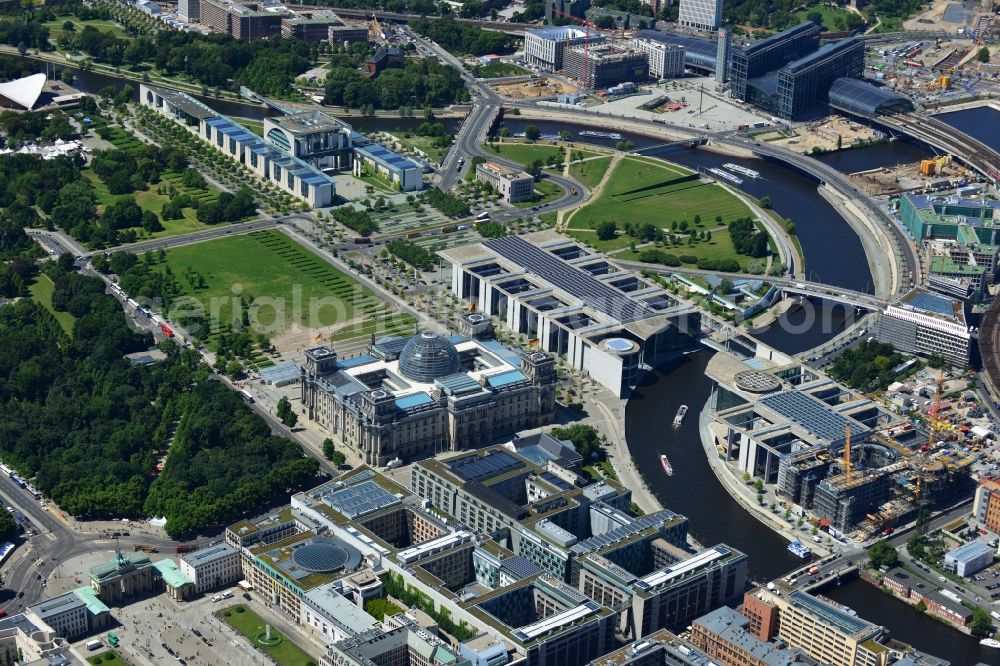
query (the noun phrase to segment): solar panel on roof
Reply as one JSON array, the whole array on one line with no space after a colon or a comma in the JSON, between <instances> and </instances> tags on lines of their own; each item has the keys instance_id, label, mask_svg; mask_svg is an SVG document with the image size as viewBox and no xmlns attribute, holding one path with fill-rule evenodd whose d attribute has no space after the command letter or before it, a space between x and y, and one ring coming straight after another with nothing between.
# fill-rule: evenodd
<instances>
[{"instance_id":1,"label":"solar panel on roof","mask_svg":"<svg viewBox=\"0 0 1000 666\"><path fill-rule=\"evenodd\" d=\"M542 277L550 283L579 299L589 306L623 323L627 323L656 316L656 311L628 297L612 287L596 279L588 273L560 260L550 253L529 243L519 236L506 237L487 240L484 244L509 260Z\"/></svg>"},{"instance_id":2,"label":"solar panel on roof","mask_svg":"<svg viewBox=\"0 0 1000 666\"><path fill-rule=\"evenodd\" d=\"M354 484L347 488L328 494L323 498L326 503L349 518L355 518L363 516L386 507L398 504L401 500L381 487L375 481L366 481Z\"/></svg>"},{"instance_id":3,"label":"solar panel on roof","mask_svg":"<svg viewBox=\"0 0 1000 666\"><path fill-rule=\"evenodd\" d=\"M551 485L561 490L568 490L573 487L573 486L551 472L545 471L539 476L544 480Z\"/></svg>"},{"instance_id":4,"label":"solar panel on roof","mask_svg":"<svg viewBox=\"0 0 1000 666\"><path fill-rule=\"evenodd\" d=\"M952 301L929 293L917 293L908 303L911 307L918 309L948 317L954 317L954 311Z\"/></svg>"},{"instance_id":5,"label":"solar panel on roof","mask_svg":"<svg viewBox=\"0 0 1000 666\"><path fill-rule=\"evenodd\" d=\"M785 391L769 395L760 399L760 403L776 412L784 418L823 439L834 442L845 437L845 426L850 425L854 434L860 436L867 431L860 423L832 410L829 406L810 396L797 391Z\"/></svg>"},{"instance_id":6,"label":"solar panel on roof","mask_svg":"<svg viewBox=\"0 0 1000 666\"><path fill-rule=\"evenodd\" d=\"M494 450L483 456L469 456L449 465L452 472L467 480L474 481L480 481L525 467L524 463L505 451Z\"/></svg>"}]
</instances>

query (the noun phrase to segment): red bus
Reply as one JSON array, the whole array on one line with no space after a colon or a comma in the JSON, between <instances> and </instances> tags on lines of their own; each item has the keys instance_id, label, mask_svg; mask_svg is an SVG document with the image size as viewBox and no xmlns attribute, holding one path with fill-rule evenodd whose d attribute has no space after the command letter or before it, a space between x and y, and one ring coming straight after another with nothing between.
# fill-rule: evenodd
<instances>
[{"instance_id":1,"label":"red bus","mask_svg":"<svg viewBox=\"0 0 1000 666\"><path fill-rule=\"evenodd\" d=\"M161 329L165 335L169 338L174 337L174 334L170 327L165 323L161 323Z\"/></svg>"}]
</instances>

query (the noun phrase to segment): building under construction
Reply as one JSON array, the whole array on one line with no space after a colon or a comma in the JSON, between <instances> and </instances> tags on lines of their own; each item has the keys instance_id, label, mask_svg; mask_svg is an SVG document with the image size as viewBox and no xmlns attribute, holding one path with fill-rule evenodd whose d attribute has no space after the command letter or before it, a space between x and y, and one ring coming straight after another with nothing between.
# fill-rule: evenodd
<instances>
[{"instance_id":1,"label":"building under construction","mask_svg":"<svg viewBox=\"0 0 1000 666\"><path fill-rule=\"evenodd\" d=\"M938 420L931 414L931 429L917 432L904 444L892 435L904 428L914 431L870 398L852 391L792 359L783 359L775 353L767 360L758 355L743 359L739 353L717 352L705 370L715 383L711 405L713 421L711 427L719 456L750 475L775 485L775 493L800 509L812 513L820 525L864 540L887 527L908 521L919 507L941 505L971 484L968 472L974 456L950 451L937 443Z\"/></svg>"},{"instance_id":2,"label":"building under construction","mask_svg":"<svg viewBox=\"0 0 1000 666\"><path fill-rule=\"evenodd\" d=\"M564 73L578 81L582 87L592 90L600 90L626 82L636 82L645 81L649 75L649 63L647 54L636 49L606 43L602 44L589 43L589 46L578 46L567 48L564 53L563 69Z\"/></svg>"}]
</instances>

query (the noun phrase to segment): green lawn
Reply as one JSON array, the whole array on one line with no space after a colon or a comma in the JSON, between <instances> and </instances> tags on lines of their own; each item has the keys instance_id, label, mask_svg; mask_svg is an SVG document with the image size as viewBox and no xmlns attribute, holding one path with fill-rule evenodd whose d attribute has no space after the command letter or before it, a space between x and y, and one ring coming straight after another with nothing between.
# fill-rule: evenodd
<instances>
[{"instance_id":1,"label":"green lawn","mask_svg":"<svg viewBox=\"0 0 1000 666\"><path fill-rule=\"evenodd\" d=\"M167 251L165 261L154 265L157 271L169 266L182 288L208 312L214 307L219 316L211 316L210 329L213 336L217 334L221 323L233 322L233 301L236 293L257 301L256 322L272 329L272 333L283 331L295 323L311 328L326 328L325 335L337 330L346 321L359 316L379 336L386 327L395 329L396 317L389 316L383 301L371 291L280 232L270 229L174 248ZM204 287L194 288L185 276L194 271L204 279ZM412 320L398 323L412 331Z\"/></svg>"},{"instance_id":2,"label":"green lawn","mask_svg":"<svg viewBox=\"0 0 1000 666\"><path fill-rule=\"evenodd\" d=\"M118 38L129 38L122 27L118 24L111 20L97 19L82 20L75 16L62 16L54 20L45 22L42 25L49 29L50 37L54 40L60 36L68 33L63 29L63 25L66 21L70 21L74 26L74 32L80 32L87 26L91 26L102 32L109 33Z\"/></svg>"},{"instance_id":3,"label":"green lawn","mask_svg":"<svg viewBox=\"0 0 1000 666\"><path fill-rule=\"evenodd\" d=\"M441 137L425 136L411 134L407 135L402 132L397 131L392 134L399 139L400 143L409 148L419 150L426 154L431 161L439 163L450 148L450 144L441 147L433 144Z\"/></svg>"},{"instance_id":4,"label":"green lawn","mask_svg":"<svg viewBox=\"0 0 1000 666\"><path fill-rule=\"evenodd\" d=\"M281 636L282 640L277 646L261 646L254 640L258 635L262 635L265 630L265 623L262 618L241 604L219 612L217 616L246 637L256 647L261 649L281 666L305 666L308 662L316 662L311 656L276 629L271 627L271 637ZM240 608L244 612L237 612Z\"/></svg>"},{"instance_id":5,"label":"green lawn","mask_svg":"<svg viewBox=\"0 0 1000 666\"><path fill-rule=\"evenodd\" d=\"M735 252L728 230L722 229L716 230L712 229L712 241L697 241L692 245L687 244L686 238L682 238L679 245L664 243L662 247L655 248L677 256L686 255L695 257L699 259L718 259L735 258L742 263L748 257L739 257ZM634 252L629 250L616 254L616 257L629 260L638 261L643 248L639 248ZM623 246L636 239L622 235ZM597 240L591 231L589 238L593 243ZM689 262L692 266L697 262ZM652 244L647 248L653 248Z\"/></svg>"},{"instance_id":6,"label":"green lawn","mask_svg":"<svg viewBox=\"0 0 1000 666\"><path fill-rule=\"evenodd\" d=\"M553 155L563 156L565 152L564 147L536 144L503 143L499 143L492 146L488 144L483 147L490 154L497 155L511 161L527 166L537 159L544 164L549 157Z\"/></svg>"},{"instance_id":7,"label":"green lawn","mask_svg":"<svg viewBox=\"0 0 1000 666\"><path fill-rule=\"evenodd\" d=\"M609 156L602 158L589 160L570 165L569 170L569 175L589 189L593 189L600 181L603 177L609 166L612 158Z\"/></svg>"},{"instance_id":8,"label":"green lawn","mask_svg":"<svg viewBox=\"0 0 1000 666\"><path fill-rule=\"evenodd\" d=\"M29 288L32 299L39 303L52 313L60 325L67 334L71 336L75 321L75 317L70 313L57 311L52 307L52 301L54 290L54 284L50 278L46 275L40 274Z\"/></svg>"},{"instance_id":9,"label":"green lawn","mask_svg":"<svg viewBox=\"0 0 1000 666\"><path fill-rule=\"evenodd\" d=\"M559 199L565 195L564 190L555 183L545 179L535 181L534 188L534 196L529 199L515 203L514 206L521 208L531 207L550 203Z\"/></svg>"},{"instance_id":10,"label":"green lawn","mask_svg":"<svg viewBox=\"0 0 1000 666\"><path fill-rule=\"evenodd\" d=\"M235 117L237 118L233 118L236 122L242 125L252 132L263 138L263 122L260 120L254 120L254 119Z\"/></svg>"},{"instance_id":11,"label":"green lawn","mask_svg":"<svg viewBox=\"0 0 1000 666\"><path fill-rule=\"evenodd\" d=\"M822 26L825 31L834 32L846 29L837 22L838 17L849 15L856 13L849 10L824 4L817 4L809 6L794 12L794 16L800 21L806 20L807 15L814 12L819 12L822 16Z\"/></svg>"},{"instance_id":12,"label":"green lawn","mask_svg":"<svg viewBox=\"0 0 1000 666\"><path fill-rule=\"evenodd\" d=\"M82 173L91 183L94 189L98 205L98 211L102 212L105 207L119 200L134 200L141 209L151 211L160 216L164 205L170 200L171 196L156 193L157 187L172 184L180 193L189 195L198 202L211 202L218 196L218 191L210 185L202 190L186 187L180 182L180 173L166 172L159 184L149 186L143 191L120 195L111 194L105 185L95 173L89 169L85 169ZM182 208L183 217L175 220L161 220L164 230L140 236L145 239L149 237L158 238L179 235L206 228L204 224L198 221L195 207Z\"/></svg>"},{"instance_id":13,"label":"green lawn","mask_svg":"<svg viewBox=\"0 0 1000 666\"><path fill-rule=\"evenodd\" d=\"M90 657L87 660L89 664L105 666L128 666L128 663L117 653L113 651L108 651L98 655Z\"/></svg>"},{"instance_id":14,"label":"green lawn","mask_svg":"<svg viewBox=\"0 0 1000 666\"><path fill-rule=\"evenodd\" d=\"M610 177L601 195L573 214L568 221L567 232L590 241L601 251L627 247L633 239L623 234L608 241L598 241L593 230L602 221L613 220L622 230L627 222L633 225L651 224L669 231L672 222L687 220L692 229L705 230L718 227L715 218L720 215L723 225L736 218L753 215L748 207L721 187L713 183L702 183L699 179L681 180L693 173L682 167L648 159L630 157L622 160ZM701 227L694 226L694 217L697 213L701 218ZM722 243L721 237L717 242L713 237L713 243Z\"/></svg>"}]
</instances>

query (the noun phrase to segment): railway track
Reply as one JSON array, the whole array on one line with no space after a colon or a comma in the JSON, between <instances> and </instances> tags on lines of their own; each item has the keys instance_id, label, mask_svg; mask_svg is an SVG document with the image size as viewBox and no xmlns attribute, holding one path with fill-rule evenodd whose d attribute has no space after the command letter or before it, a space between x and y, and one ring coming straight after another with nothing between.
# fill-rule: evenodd
<instances>
[{"instance_id":1,"label":"railway track","mask_svg":"<svg viewBox=\"0 0 1000 666\"><path fill-rule=\"evenodd\" d=\"M982 319L978 340L980 354L983 366L983 375L986 381L987 387L996 402L1000 396L1000 355L1000 298L996 298Z\"/></svg>"}]
</instances>

